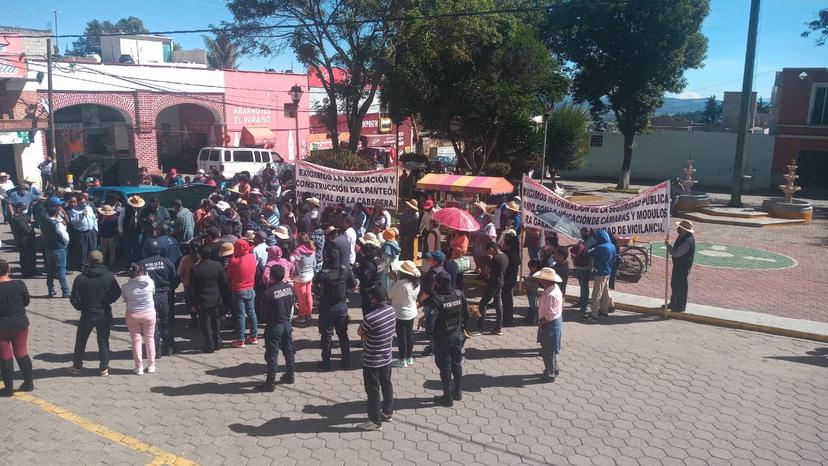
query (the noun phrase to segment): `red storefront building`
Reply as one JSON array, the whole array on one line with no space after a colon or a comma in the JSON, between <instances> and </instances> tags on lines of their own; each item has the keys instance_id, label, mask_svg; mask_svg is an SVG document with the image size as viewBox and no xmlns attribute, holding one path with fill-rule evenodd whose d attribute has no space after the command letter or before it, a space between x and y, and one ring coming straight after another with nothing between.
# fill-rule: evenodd
<instances>
[{"instance_id":1,"label":"red storefront building","mask_svg":"<svg viewBox=\"0 0 828 466\"><path fill-rule=\"evenodd\" d=\"M795 160L798 166L799 182L806 191L810 189L828 189L828 120L828 68L785 68L777 73L772 98L771 130L775 137L772 171L775 180L783 182L781 175L787 171L786 166Z\"/></svg>"}]
</instances>

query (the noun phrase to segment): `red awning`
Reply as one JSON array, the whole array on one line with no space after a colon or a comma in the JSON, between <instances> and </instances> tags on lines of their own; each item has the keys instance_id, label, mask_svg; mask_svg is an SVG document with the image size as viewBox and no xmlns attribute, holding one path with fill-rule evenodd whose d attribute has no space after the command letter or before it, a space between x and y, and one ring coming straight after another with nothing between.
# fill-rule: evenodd
<instances>
[{"instance_id":1,"label":"red awning","mask_svg":"<svg viewBox=\"0 0 828 466\"><path fill-rule=\"evenodd\" d=\"M249 147L257 146L261 147L266 146L273 146L276 142L276 137L270 129L266 127L245 127L243 129L240 140L240 144L243 146L251 146Z\"/></svg>"},{"instance_id":2,"label":"red awning","mask_svg":"<svg viewBox=\"0 0 828 466\"><path fill-rule=\"evenodd\" d=\"M470 176L446 174L427 174L417 182L417 188L428 190L459 192L488 195L505 194L513 193L513 186L507 179L500 177Z\"/></svg>"}]
</instances>

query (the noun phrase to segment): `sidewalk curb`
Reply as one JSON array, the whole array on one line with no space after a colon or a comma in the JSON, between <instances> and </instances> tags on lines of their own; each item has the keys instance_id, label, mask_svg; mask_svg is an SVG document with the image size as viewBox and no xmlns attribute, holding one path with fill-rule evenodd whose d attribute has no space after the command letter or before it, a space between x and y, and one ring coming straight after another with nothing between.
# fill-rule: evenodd
<instances>
[{"instance_id":1,"label":"sidewalk curb","mask_svg":"<svg viewBox=\"0 0 828 466\"><path fill-rule=\"evenodd\" d=\"M752 331L787 337L810 340L819 342L828 343L828 335L820 333L816 333L796 330L792 329L714 317L685 312L679 312L667 311L666 317L708 325ZM616 300L615 309L632 312L655 315L664 317L665 313L659 308L646 307L633 304L618 302ZM573 295L567 295L566 300L570 302L578 302L578 297Z\"/></svg>"}]
</instances>

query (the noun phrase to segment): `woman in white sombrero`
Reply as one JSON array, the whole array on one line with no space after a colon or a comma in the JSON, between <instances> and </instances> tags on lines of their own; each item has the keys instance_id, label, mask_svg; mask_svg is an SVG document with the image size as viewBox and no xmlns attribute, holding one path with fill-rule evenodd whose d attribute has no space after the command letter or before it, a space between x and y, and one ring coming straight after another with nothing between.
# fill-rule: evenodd
<instances>
[{"instance_id":1,"label":"woman in white sombrero","mask_svg":"<svg viewBox=\"0 0 828 466\"><path fill-rule=\"evenodd\" d=\"M417 299L420 289L420 279L421 273L414 262L410 260L392 263L392 269L396 275L396 280L388 292L388 297L396 315L396 331L398 342L398 352L399 359L393 363L395 367L407 367L414 364L413 355L414 336L413 332L414 322L418 315L417 304Z\"/></svg>"},{"instance_id":2,"label":"woman in white sombrero","mask_svg":"<svg viewBox=\"0 0 828 466\"><path fill-rule=\"evenodd\" d=\"M557 361L557 356L561 348L562 322L563 297L558 284L563 281L553 268L543 268L530 277L539 283L543 290L538 300L538 341L541 345L541 353L544 363L543 380L553 382L559 372Z\"/></svg>"}]
</instances>

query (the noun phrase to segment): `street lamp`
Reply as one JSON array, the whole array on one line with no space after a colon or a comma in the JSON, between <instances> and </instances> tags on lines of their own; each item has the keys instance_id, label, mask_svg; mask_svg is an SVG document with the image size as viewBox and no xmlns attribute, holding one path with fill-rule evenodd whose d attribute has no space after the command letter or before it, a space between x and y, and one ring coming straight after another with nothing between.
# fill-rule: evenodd
<instances>
[{"instance_id":1,"label":"street lamp","mask_svg":"<svg viewBox=\"0 0 828 466\"><path fill-rule=\"evenodd\" d=\"M296 149L295 159L298 163L300 157L299 152L299 127L298 123L299 107L299 103L301 100L303 93L302 87L295 85L291 87L289 93L291 98L294 105L295 128L296 132L296 137L295 141Z\"/></svg>"},{"instance_id":2,"label":"street lamp","mask_svg":"<svg viewBox=\"0 0 828 466\"><path fill-rule=\"evenodd\" d=\"M546 160L547 138L547 133L549 121L551 118L552 113L550 109L543 115L544 125L543 147L542 154L542 165L541 180L541 184L543 187L545 182L546 166Z\"/></svg>"}]
</instances>

